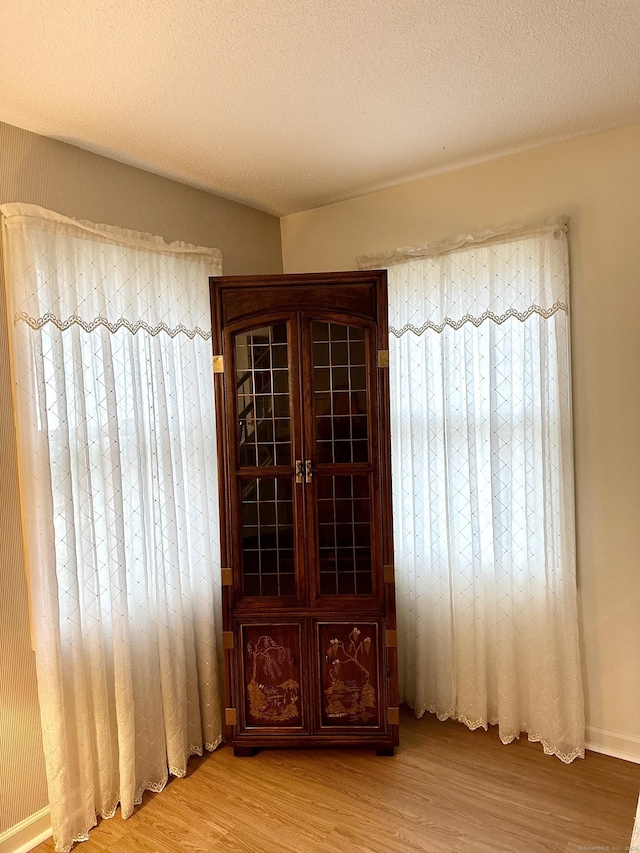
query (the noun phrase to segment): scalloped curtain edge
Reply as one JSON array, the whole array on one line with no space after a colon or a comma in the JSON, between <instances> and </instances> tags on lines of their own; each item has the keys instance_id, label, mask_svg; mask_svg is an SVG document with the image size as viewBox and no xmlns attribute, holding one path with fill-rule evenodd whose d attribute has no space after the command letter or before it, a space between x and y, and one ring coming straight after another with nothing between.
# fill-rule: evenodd
<instances>
[{"instance_id":1,"label":"scalloped curtain edge","mask_svg":"<svg viewBox=\"0 0 640 853\"><path fill-rule=\"evenodd\" d=\"M406 323L400 330L389 325L389 333L398 339L409 331L418 337L428 330L441 333L448 327L457 331L467 323L471 323L477 328L488 319L500 326L509 319L515 319L525 323L534 313L546 320L550 319L555 313L561 311L568 315L569 311L567 303L557 301L550 309L544 309L537 305L531 305L524 313L512 308L500 316L490 311L486 311L480 316L466 315L458 321L446 317L440 325L429 320L419 327Z\"/></svg>"},{"instance_id":2,"label":"scalloped curtain edge","mask_svg":"<svg viewBox=\"0 0 640 853\"><path fill-rule=\"evenodd\" d=\"M85 332L90 333L101 327L105 328L113 334L123 328L135 335L138 331L142 330L155 337L161 332L166 332L172 339L179 334L184 334L192 340L198 335L207 341L213 337L211 329L204 330L199 327L189 329L181 324L175 327L170 327L162 321L154 327L142 320L132 322L123 317L113 322L102 316L97 317L91 321L86 321L77 315L72 315L64 321L49 312L39 319L31 317L23 311L18 311L15 316L14 323L23 322L35 331L41 330L46 324L51 323L61 332L66 331L74 325L80 326Z\"/></svg>"},{"instance_id":3,"label":"scalloped curtain edge","mask_svg":"<svg viewBox=\"0 0 640 853\"><path fill-rule=\"evenodd\" d=\"M55 853L70 853L75 844L91 839L89 833L97 824L98 816L102 819L112 819L115 815L120 804L119 798L114 806L106 810L96 810L93 822L67 844L63 846L55 845ZM140 785L134 799L134 807L142 803L143 796L146 791L150 791L154 793L159 793L166 787L170 775L179 778L184 778L186 774L186 769L173 768L169 766L163 779L158 782L145 782ZM191 745L187 752L187 762L193 755L202 756L204 748L209 752L215 751L224 740L221 734L214 743L206 743L202 746L198 745Z\"/></svg>"},{"instance_id":4,"label":"scalloped curtain edge","mask_svg":"<svg viewBox=\"0 0 640 853\"><path fill-rule=\"evenodd\" d=\"M482 727L486 732L489 726L499 726L500 722L498 718L483 718L473 721L451 709L444 711L438 711L434 705L425 705L418 708L410 706L418 719L428 712L435 715L440 722L450 719L463 723L471 732ZM565 753L537 734L528 732L525 723L520 733L527 735L528 741L542 744L545 755L551 755L556 757L565 764L570 764L577 758L585 758L585 747L576 746L570 753ZM502 745L508 745L515 740L519 740L519 735L504 736L498 732Z\"/></svg>"}]
</instances>

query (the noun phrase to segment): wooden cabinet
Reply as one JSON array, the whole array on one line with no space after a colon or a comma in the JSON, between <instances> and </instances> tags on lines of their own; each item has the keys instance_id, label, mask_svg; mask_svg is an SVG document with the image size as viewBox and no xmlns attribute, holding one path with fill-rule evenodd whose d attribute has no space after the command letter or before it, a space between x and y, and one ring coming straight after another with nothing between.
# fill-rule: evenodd
<instances>
[{"instance_id":1,"label":"wooden cabinet","mask_svg":"<svg viewBox=\"0 0 640 853\"><path fill-rule=\"evenodd\" d=\"M220 468L223 578L223 614L227 735L237 754L247 754L258 746L368 745L388 754L398 742L395 603L392 558L390 476L386 272L370 271L296 276L211 278L211 294Z\"/></svg>"}]
</instances>

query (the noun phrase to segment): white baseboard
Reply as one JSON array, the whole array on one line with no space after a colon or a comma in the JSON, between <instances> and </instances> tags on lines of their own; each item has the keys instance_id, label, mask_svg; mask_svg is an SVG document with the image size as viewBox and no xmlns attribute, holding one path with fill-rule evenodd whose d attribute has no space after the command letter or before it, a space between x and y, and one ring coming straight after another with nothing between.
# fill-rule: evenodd
<instances>
[{"instance_id":1,"label":"white baseboard","mask_svg":"<svg viewBox=\"0 0 640 853\"><path fill-rule=\"evenodd\" d=\"M4 832L0 834L0 853L27 853L52 836L50 808L47 806Z\"/></svg>"},{"instance_id":2,"label":"white baseboard","mask_svg":"<svg viewBox=\"0 0 640 853\"><path fill-rule=\"evenodd\" d=\"M591 726L586 728L586 748L596 752L640 764L640 737L628 734Z\"/></svg>"}]
</instances>

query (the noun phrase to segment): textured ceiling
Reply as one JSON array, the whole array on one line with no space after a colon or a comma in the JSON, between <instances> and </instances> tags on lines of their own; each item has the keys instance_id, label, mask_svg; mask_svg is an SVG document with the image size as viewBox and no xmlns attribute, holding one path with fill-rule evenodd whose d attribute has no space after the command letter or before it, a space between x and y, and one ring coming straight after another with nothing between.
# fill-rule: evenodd
<instances>
[{"instance_id":1,"label":"textured ceiling","mask_svg":"<svg viewBox=\"0 0 640 853\"><path fill-rule=\"evenodd\" d=\"M413 178L527 148L640 121L640 0L336 0L15 0L0 0L0 120L87 148L280 215L338 201Z\"/></svg>"}]
</instances>

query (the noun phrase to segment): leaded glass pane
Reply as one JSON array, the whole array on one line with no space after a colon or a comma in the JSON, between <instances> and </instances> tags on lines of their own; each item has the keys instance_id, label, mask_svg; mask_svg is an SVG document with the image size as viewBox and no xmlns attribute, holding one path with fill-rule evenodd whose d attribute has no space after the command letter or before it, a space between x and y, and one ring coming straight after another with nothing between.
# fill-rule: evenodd
<instances>
[{"instance_id":1,"label":"leaded glass pane","mask_svg":"<svg viewBox=\"0 0 640 853\"><path fill-rule=\"evenodd\" d=\"M317 480L318 508L318 528L320 591L322 595L349 594L372 594L371 548L371 521L369 479L368 475L356 476L337 476L320 474Z\"/></svg>"},{"instance_id":2,"label":"leaded glass pane","mask_svg":"<svg viewBox=\"0 0 640 853\"><path fill-rule=\"evenodd\" d=\"M287 328L285 322L235 335L235 344L239 455L240 466L291 465L290 413Z\"/></svg>"},{"instance_id":3,"label":"leaded glass pane","mask_svg":"<svg viewBox=\"0 0 640 853\"><path fill-rule=\"evenodd\" d=\"M340 324L313 322L312 327L313 349L313 382L317 460L320 463L342 463L365 462L369 461L369 446L367 404L367 375L365 361L365 332L361 329Z\"/></svg>"},{"instance_id":4,"label":"leaded glass pane","mask_svg":"<svg viewBox=\"0 0 640 853\"><path fill-rule=\"evenodd\" d=\"M241 481L241 505L244 596L295 596L294 537L294 518L292 484L291 479L277 478L257 478Z\"/></svg>"}]
</instances>

